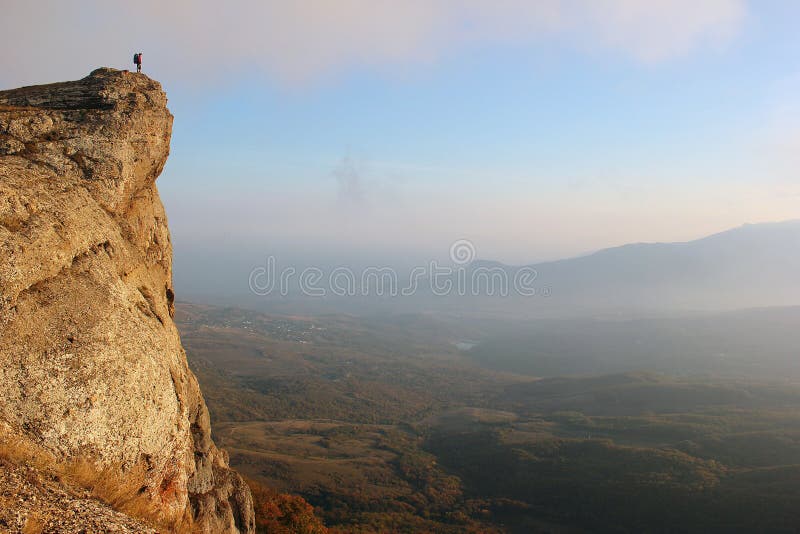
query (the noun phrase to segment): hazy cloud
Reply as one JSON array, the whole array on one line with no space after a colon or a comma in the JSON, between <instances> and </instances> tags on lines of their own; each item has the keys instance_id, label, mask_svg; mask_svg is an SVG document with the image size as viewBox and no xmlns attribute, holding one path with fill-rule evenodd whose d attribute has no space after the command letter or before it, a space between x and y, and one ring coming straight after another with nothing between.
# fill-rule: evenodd
<instances>
[{"instance_id":1,"label":"hazy cloud","mask_svg":"<svg viewBox=\"0 0 800 534\"><path fill-rule=\"evenodd\" d=\"M343 157L334 170L332 175L337 179L339 199L344 202L352 204L359 204L365 201L364 188L360 172L355 161L351 156L348 155Z\"/></svg>"},{"instance_id":2,"label":"hazy cloud","mask_svg":"<svg viewBox=\"0 0 800 534\"><path fill-rule=\"evenodd\" d=\"M0 75L3 85L40 82L85 74L88 66L103 65L126 67L134 50L145 52L145 67L163 79L218 79L233 71L247 70L295 85L314 81L358 65L386 69L436 61L441 56L478 43L534 43L539 39L556 37L575 47L614 50L647 63L677 57L707 44L724 44L737 33L746 15L745 0L542 0L310 0L273 1L237 0L216 3L208 0L139 0L132 2L37 0L4 0L0 28L0 41L8 59Z\"/></svg>"}]
</instances>

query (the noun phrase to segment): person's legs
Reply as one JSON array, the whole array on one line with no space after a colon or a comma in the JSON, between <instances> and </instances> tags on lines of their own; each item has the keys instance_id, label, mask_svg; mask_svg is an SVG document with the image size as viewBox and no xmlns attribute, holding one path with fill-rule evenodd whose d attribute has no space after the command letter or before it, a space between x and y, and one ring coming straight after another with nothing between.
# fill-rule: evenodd
<instances>
[{"instance_id":1,"label":"person's legs","mask_svg":"<svg viewBox=\"0 0 800 534\"><path fill-rule=\"evenodd\" d=\"M137 73L140 73L141 71L141 64L137 64Z\"/></svg>"}]
</instances>

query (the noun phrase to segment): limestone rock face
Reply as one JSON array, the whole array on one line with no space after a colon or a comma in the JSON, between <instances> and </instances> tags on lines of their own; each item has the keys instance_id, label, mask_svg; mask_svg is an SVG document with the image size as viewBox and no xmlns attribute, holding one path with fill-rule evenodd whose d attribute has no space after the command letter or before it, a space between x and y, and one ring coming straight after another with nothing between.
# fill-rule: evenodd
<instances>
[{"instance_id":1,"label":"limestone rock face","mask_svg":"<svg viewBox=\"0 0 800 534\"><path fill-rule=\"evenodd\" d=\"M155 183L168 158L172 120L161 85L143 75L103 68L78 81L0 91L0 424L15 429L61 457L87 456L99 464L119 466L123 472L143 463L147 469L146 489L166 513L175 517L191 514L198 529L208 532L252 532L254 523L249 490L211 440L208 411L195 378L189 368L173 319L172 252L167 220Z\"/></svg>"}]
</instances>

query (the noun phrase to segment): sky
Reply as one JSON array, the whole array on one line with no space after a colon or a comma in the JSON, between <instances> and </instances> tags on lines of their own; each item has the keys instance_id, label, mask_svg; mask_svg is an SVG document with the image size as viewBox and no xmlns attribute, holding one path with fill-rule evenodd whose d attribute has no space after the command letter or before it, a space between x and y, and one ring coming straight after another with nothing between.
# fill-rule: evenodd
<instances>
[{"instance_id":1,"label":"sky","mask_svg":"<svg viewBox=\"0 0 800 534\"><path fill-rule=\"evenodd\" d=\"M247 266L273 254L289 262L417 262L446 255L450 243L462 238L473 242L479 257L515 264L565 257L630 242L685 241L743 224L800 218L800 3L792 1L697 0L447 0L139 1L135 2L3 0L0 39L4 51L0 82L3 88L82 77L98 65L129 69L133 52L143 51L145 73L164 84L175 119L171 158L158 184L170 219L176 253L176 276L193 277L205 269L222 269L221 258Z\"/></svg>"}]
</instances>

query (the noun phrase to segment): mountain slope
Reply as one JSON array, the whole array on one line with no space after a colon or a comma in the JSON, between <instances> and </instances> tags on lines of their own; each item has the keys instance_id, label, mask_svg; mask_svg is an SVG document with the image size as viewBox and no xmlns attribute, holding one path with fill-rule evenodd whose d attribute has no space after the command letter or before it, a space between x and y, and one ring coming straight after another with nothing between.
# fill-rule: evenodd
<instances>
[{"instance_id":1,"label":"mountain slope","mask_svg":"<svg viewBox=\"0 0 800 534\"><path fill-rule=\"evenodd\" d=\"M777 223L748 225L693 241L680 243L640 243L607 249L585 256L527 266L537 272L536 287L547 291L548 296L525 299L526 305L520 308L520 299L514 299L508 309L536 311L558 315L576 315L606 311L639 311L736 309L748 307L793 305L800 303L800 282L796 274L800 271L800 220ZM477 261L472 267L500 268L513 275L518 268Z\"/></svg>"}]
</instances>

